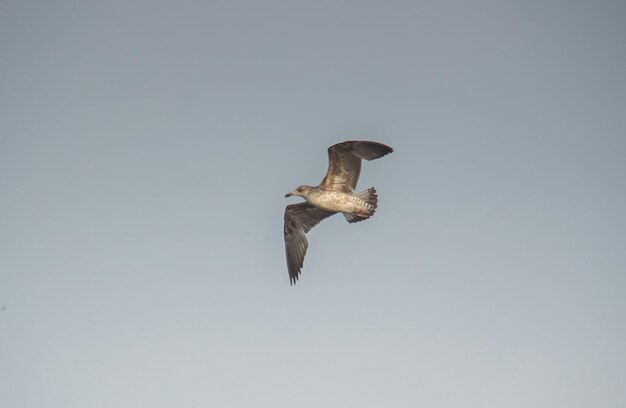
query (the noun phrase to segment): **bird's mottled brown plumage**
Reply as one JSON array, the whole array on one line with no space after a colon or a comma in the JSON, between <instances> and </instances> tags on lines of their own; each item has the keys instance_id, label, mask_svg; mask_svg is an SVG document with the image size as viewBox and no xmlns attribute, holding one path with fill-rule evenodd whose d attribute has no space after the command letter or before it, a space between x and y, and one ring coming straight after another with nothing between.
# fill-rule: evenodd
<instances>
[{"instance_id":1,"label":"bird's mottled brown plumage","mask_svg":"<svg viewBox=\"0 0 626 408\"><path fill-rule=\"evenodd\" d=\"M326 218L334 214L333 212L322 210L305 202L296 204L288 205L285 210L284 223L284 233L288 267L291 283L293 284L297 281L299 273L303 265L304 258L308 247L308 242L305 235L310 229Z\"/></svg>"},{"instance_id":2,"label":"bird's mottled brown plumage","mask_svg":"<svg viewBox=\"0 0 626 408\"><path fill-rule=\"evenodd\" d=\"M338 212L343 212L348 222L357 222L369 218L374 212L377 206L378 199L374 187L357 194L352 194L359 179L362 159L373 160L393 152L392 148L381 143L366 141L347 141L328 147L329 165L327 174L321 183L316 187L303 185L285 196L298 195L303 197L308 201L303 203L288 205L285 210L284 223L284 234L287 263L291 284L295 284L299 277L308 245L305 234L322 220Z\"/></svg>"},{"instance_id":3,"label":"bird's mottled brown plumage","mask_svg":"<svg viewBox=\"0 0 626 408\"><path fill-rule=\"evenodd\" d=\"M393 152L392 148L379 142L354 141L349 141L336 144L328 148L329 166L326 176L319 186L321 188L325 190L331 190L351 193L356 187L360 173L362 159L369 160L377 159Z\"/></svg>"}]
</instances>

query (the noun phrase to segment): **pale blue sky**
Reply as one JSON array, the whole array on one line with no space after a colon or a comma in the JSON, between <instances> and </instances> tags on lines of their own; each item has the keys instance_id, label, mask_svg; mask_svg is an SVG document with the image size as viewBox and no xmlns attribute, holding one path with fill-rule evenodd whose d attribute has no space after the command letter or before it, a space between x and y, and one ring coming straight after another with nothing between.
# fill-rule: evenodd
<instances>
[{"instance_id":1,"label":"pale blue sky","mask_svg":"<svg viewBox=\"0 0 626 408\"><path fill-rule=\"evenodd\" d=\"M619 1L307 1L80 1L3 1L0 6L0 406L5 407L412 407L622 407L626 405L626 27L626 5ZM359 188L377 186L380 208L372 219L352 226L336 215L309 233L310 248L299 284L290 288L284 256L282 227L285 193L302 184L317 184L326 173L326 147L349 138L377 140L395 147L394 154L364 165Z\"/></svg>"}]
</instances>

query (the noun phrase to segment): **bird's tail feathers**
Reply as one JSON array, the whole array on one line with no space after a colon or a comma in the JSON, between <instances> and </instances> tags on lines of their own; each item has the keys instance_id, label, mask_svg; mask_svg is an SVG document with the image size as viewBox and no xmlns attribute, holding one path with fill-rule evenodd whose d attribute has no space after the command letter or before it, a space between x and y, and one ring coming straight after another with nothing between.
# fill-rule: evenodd
<instances>
[{"instance_id":1,"label":"bird's tail feathers","mask_svg":"<svg viewBox=\"0 0 626 408\"><path fill-rule=\"evenodd\" d=\"M378 202L378 197L376 191L374 187L371 187L366 190L359 193L353 195L365 203L363 210L359 212L355 213L344 213L345 218L349 223L353 223L365 220L372 216L375 212Z\"/></svg>"}]
</instances>

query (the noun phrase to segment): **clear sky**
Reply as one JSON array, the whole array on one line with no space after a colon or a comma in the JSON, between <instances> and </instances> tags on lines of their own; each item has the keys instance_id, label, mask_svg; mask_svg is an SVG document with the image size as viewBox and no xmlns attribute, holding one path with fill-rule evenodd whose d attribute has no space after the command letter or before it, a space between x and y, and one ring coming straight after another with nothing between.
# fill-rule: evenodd
<instances>
[{"instance_id":1,"label":"clear sky","mask_svg":"<svg viewBox=\"0 0 626 408\"><path fill-rule=\"evenodd\" d=\"M0 3L0 406L5 407L435 407L625 407L626 401L626 5L623 1L134 1L8 1ZM319 184L327 169L326 147L350 138L376 140L395 147L393 155L364 164L359 188L377 187L380 207L372 219L351 226L339 215L325 221L309 233L310 247L299 283L289 286L282 237L284 205L300 201L283 195L301 184Z\"/></svg>"}]
</instances>

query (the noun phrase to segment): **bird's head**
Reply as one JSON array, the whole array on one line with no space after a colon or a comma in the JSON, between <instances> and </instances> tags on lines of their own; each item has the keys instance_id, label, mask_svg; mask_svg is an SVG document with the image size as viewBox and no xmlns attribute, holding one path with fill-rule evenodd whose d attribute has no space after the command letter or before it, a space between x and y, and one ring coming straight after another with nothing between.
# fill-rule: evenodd
<instances>
[{"instance_id":1,"label":"bird's head","mask_svg":"<svg viewBox=\"0 0 626 408\"><path fill-rule=\"evenodd\" d=\"M286 198L292 196L301 196L306 197L312 187L306 185L302 185L298 187L298 188L291 192L286 194L285 196Z\"/></svg>"}]
</instances>

